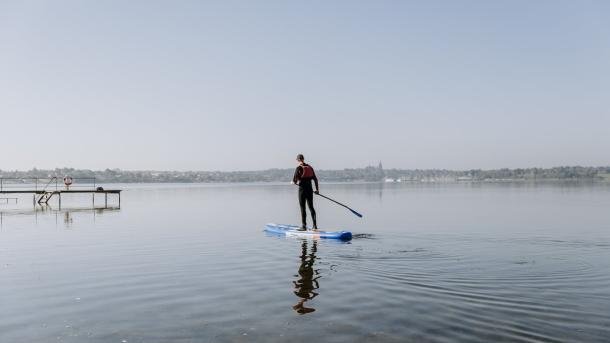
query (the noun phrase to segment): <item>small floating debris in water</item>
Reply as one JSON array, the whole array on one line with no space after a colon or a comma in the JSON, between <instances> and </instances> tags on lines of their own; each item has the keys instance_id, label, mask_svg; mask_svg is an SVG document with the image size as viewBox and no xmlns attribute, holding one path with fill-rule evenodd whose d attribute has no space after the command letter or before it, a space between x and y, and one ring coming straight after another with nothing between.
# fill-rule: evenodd
<instances>
[{"instance_id":1,"label":"small floating debris in water","mask_svg":"<svg viewBox=\"0 0 610 343\"><path fill-rule=\"evenodd\" d=\"M535 260L528 261L526 260L520 260L518 261L514 261L513 264L521 265L530 264L535 264Z\"/></svg>"},{"instance_id":2,"label":"small floating debris in water","mask_svg":"<svg viewBox=\"0 0 610 343\"><path fill-rule=\"evenodd\" d=\"M363 233L365 234L354 234L352 235L352 239L374 239L374 235L373 234L369 234Z\"/></svg>"},{"instance_id":3,"label":"small floating debris in water","mask_svg":"<svg viewBox=\"0 0 610 343\"><path fill-rule=\"evenodd\" d=\"M408 250L409 249L403 250L399 250L396 252L401 253L413 253L424 252L427 250L423 248L414 248L416 249Z\"/></svg>"}]
</instances>

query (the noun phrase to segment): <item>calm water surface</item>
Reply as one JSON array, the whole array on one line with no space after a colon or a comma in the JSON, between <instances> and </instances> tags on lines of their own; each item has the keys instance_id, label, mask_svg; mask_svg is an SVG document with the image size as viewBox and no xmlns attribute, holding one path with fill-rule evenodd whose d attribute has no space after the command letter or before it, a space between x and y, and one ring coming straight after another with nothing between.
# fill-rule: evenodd
<instances>
[{"instance_id":1,"label":"calm water surface","mask_svg":"<svg viewBox=\"0 0 610 343\"><path fill-rule=\"evenodd\" d=\"M321 185L326 194L345 201L366 215L361 219L323 199L315 198L321 227L349 229L357 236L349 243L281 238L263 233L265 222L299 223L296 189L283 185L123 185L122 209L90 210L91 196L64 196L61 208L32 208L30 196L21 199L18 205L0 203L0 342L353 342L608 342L610 338L610 188L606 185L561 184L429 185L399 184L387 185L369 184Z\"/></svg>"}]
</instances>

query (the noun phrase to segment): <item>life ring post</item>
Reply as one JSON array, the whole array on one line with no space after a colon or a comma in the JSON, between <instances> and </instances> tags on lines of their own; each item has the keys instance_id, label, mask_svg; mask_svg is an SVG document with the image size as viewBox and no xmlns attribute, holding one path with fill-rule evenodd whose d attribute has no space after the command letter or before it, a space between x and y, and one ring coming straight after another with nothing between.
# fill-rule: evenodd
<instances>
[{"instance_id":1,"label":"life ring post","mask_svg":"<svg viewBox=\"0 0 610 343\"><path fill-rule=\"evenodd\" d=\"M63 179L65 185L67 190L69 190L70 185L72 185L73 181L72 177L68 176L65 176Z\"/></svg>"}]
</instances>

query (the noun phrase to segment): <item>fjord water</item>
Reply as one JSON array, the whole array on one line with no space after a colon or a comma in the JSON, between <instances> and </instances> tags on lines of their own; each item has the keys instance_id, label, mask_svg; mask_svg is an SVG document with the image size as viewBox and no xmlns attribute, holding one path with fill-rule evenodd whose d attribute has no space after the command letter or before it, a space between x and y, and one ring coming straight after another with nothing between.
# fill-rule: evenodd
<instances>
[{"instance_id":1,"label":"fjord water","mask_svg":"<svg viewBox=\"0 0 610 343\"><path fill-rule=\"evenodd\" d=\"M326 200L315 198L321 227L351 230L356 237L350 242L301 240L264 234L266 222L298 223L297 194L293 186L272 184L222 185L123 185L121 209L90 210L91 196L75 196L62 199L62 210L53 207L33 210L30 198L21 199L18 205L0 204L0 342L351 342L607 342L610 336L610 187L603 184L558 183L514 184L322 184L323 193L346 202L365 215L362 220Z\"/></svg>"}]
</instances>

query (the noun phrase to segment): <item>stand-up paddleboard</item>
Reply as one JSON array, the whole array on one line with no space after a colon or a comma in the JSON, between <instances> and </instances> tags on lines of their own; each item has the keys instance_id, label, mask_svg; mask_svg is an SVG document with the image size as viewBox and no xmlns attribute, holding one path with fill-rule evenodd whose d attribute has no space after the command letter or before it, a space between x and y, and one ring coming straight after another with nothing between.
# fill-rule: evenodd
<instances>
[{"instance_id":1,"label":"stand-up paddleboard","mask_svg":"<svg viewBox=\"0 0 610 343\"><path fill-rule=\"evenodd\" d=\"M347 231L334 231L312 230L308 228L307 230L300 230L298 226L293 225L275 224L271 223L266 225L265 231L273 233L278 234L289 236L308 238L340 239L341 240L351 240L352 236L351 232Z\"/></svg>"}]
</instances>

